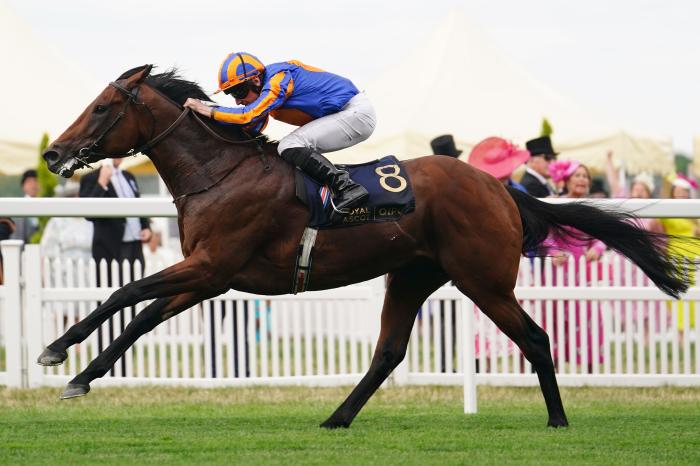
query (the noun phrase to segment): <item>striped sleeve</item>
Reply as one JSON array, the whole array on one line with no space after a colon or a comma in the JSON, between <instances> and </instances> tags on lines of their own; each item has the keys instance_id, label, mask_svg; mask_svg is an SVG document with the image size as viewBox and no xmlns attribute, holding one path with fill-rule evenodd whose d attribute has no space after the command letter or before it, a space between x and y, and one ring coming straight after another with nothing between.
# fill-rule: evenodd
<instances>
[{"instance_id":1,"label":"striped sleeve","mask_svg":"<svg viewBox=\"0 0 700 466\"><path fill-rule=\"evenodd\" d=\"M253 135L257 135L261 134L267 125L270 116L266 114L262 117L257 119L252 123L243 127L244 130Z\"/></svg>"},{"instance_id":2,"label":"striped sleeve","mask_svg":"<svg viewBox=\"0 0 700 466\"><path fill-rule=\"evenodd\" d=\"M290 74L283 71L272 76L268 83L263 89L258 99L249 105L242 107L217 107L212 113L212 118L223 123L246 125L258 123L259 119L266 117L269 112L281 106L293 90L294 84Z\"/></svg>"}]
</instances>

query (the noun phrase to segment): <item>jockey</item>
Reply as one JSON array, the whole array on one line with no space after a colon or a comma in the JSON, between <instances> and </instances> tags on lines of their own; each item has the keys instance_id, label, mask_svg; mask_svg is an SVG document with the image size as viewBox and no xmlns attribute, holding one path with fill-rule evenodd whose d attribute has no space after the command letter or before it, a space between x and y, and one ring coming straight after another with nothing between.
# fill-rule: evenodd
<instances>
[{"instance_id":1,"label":"jockey","mask_svg":"<svg viewBox=\"0 0 700 466\"><path fill-rule=\"evenodd\" d=\"M365 201L369 194L364 187L351 180L347 172L337 168L321 154L349 147L367 139L375 128L375 112L367 97L348 79L304 64L295 60L265 65L253 55L244 52L230 53L222 63L219 70L219 88L215 93L222 92L233 97L239 107L209 106L196 99L187 99L184 106L222 123L240 125L255 133L260 133L265 128L269 115L276 119L300 127L279 141L278 151L283 159L293 164L318 182L329 186L334 196L334 210L342 212Z\"/></svg>"}]
</instances>

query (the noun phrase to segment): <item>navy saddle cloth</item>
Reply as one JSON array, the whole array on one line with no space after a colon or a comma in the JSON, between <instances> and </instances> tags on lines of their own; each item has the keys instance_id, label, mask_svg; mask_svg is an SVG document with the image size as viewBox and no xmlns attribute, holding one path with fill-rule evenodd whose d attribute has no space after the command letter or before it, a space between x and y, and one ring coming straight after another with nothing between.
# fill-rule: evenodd
<instances>
[{"instance_id":1,"label":"navy saddle cloth","mask_svg":"<svg viewBox=\"0 0 700 466\"><path fill-rule=\"evenodd\" d=\"M308 206L310 212L309 227L320 229L349 227L374 222L392 221L398 219L404 214L412 212L415 208L415 201L409 178L401 163L393 156L385 156L379 160L357 165L337 165L338 169L347 170L354 181L363 185L369 192L369 199L366 204L354 208L339 221L332 223L330 217L333 208L331 204L331 193L327 186L322 186L299 170L296 171L296 193L300 200Z\"/></svg>"}]
</instances>

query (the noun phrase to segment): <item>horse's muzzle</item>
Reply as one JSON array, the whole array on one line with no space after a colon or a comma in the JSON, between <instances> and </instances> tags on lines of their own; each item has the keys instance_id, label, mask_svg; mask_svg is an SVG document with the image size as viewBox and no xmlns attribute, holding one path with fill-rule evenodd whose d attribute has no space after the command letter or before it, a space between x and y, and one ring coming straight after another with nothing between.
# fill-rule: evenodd
<instances>
[{"instance_id":1,"label":"horse's muzzle","mask_svg":"<svg viewBox=\"0 0 700 466\"><path fill-rule=\"evenodd\" d=\"M49 168L50 169L60 161L61 157L59 153L57 151L53 150L48 150L43 153L42 157L46 162Z\"/></svg>"},{"instance_id":2,"label":"horse's muzzle","mask_svg":"<svg viewBox=\"0 0 700 466\"><path fill-rule=\"evenodd\" d=\"M64 158L58 150L52 146L49 150L45 151L42 155L43 159L45 160L50 171L59 175L65 178L70 178L78 167L79 163L75 158L71 157L64 161L62 160Z\"/></svg>"}]
</instances>

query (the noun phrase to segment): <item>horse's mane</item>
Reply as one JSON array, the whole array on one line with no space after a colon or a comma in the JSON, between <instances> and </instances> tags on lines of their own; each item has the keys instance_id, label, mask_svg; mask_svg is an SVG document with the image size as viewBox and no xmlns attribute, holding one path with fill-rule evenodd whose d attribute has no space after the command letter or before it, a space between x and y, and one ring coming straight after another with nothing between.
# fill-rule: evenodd
<instances>
[{"instance_id":1,"label":"horse's mane","mask_svg":"<svg viewBox=\"0 0 700 466\"><path fill-rule=\"evenodd\" d=\"M177 103L182 106L188 98L194 98L200 100L211 102L212 100L202 89L196 82L183 79L179 74L177 68L173 68L159 74L149 75L144 82L156 89Z\"/></svg>"},{"instance_id":2,"label":"horse's mane","mask_svg":"<svg viewBox=\"0 0 700 466\"><path fill-rule=\"evenodd\" d=\"M145 83L152 87L180 106L183 106L188 97L210 102L214 101L203 90L197 82L189 81L181 77L178 68L174 67L159 74L153 74L146 77ZM239 126L233 125L209 125L216 130L232 135L237 139L248 139L250 136L243 132ZM118 79L125 79L145 68L142 66L124 72ZM268 138L263 138L266 143Z\"/></svg>"}]
</instances>

